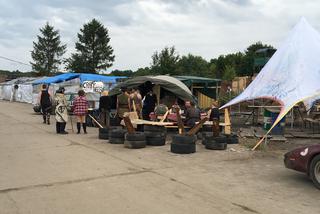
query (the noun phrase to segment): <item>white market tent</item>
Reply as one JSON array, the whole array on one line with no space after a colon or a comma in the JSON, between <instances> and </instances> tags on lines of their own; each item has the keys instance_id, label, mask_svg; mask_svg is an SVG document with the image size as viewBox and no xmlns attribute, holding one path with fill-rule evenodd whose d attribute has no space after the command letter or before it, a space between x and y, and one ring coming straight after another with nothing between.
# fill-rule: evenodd
<instances>
[{"instance_id":1,"label":"white market tent","mask_svg":"<svg viewBox=\"0 0 320 214\"><path fill-rule=\"evenodd\" d=\"M15 101L28 103L32 103L33 97L33 89L32 82L40 78L25 77L21 77L21 78L14 79L6 82L0 83L0 99L4 100L8 100L12 99L14 86L17 84L18 88L15 94Z\"/></svg>"},{"instance_id":2,"label":"white market tent","mask_svg":"<svg viewBox=\"0 0 320 214\"><path fill-rule=\"evenodd\" d=\"M319 82L320 78L320 62L319 58L320 54L320 34L307 22L305 18L301 18L297 25L293 28L286 39L250 85L238 96L220 108L227 107L243 101L251 100L261 98L266 98L278 101L281 105L281 109L280 114L267 134L271 131L271 130L287 113L294 105L302 101L306 101L310 104L320 96L320 86ZM263 140L262 138L254 148L255 149Z\"/></svg>"}]
</instances>

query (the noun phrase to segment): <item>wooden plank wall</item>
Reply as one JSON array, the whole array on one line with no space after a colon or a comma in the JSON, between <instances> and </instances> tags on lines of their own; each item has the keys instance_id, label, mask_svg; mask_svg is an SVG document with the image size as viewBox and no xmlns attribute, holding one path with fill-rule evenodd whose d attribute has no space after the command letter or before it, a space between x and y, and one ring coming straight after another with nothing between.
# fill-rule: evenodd
<instances>
[{"instance_id":1,"label":"wooden plank wall","mask_svg":"<svg viewBox=\"0 0 320 214\"><path fill-rule=\"evenodd\" d=\"M198 93L198 101L199 107L204 109L206 108L210 108L211 106L211 104L214 99L211 98L199 92Z\"/></svg>"}]
</instances>

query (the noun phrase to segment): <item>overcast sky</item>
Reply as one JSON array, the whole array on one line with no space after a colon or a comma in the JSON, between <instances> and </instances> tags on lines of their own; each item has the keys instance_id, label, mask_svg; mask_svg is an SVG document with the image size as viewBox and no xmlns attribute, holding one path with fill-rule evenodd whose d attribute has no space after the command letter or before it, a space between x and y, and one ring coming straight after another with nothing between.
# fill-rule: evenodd
<instances>
[{"instance_id":1,"label":"overcast sky","mask_svg":"<svg viewBox=\"0 0 320 214\"><path fill-rule=\"evenodd\" d=\"M299 20L302 15L320 32L320 0L314 0L184 0L95 0L0 0L0 56L9 58L28 63L31 59L32 42L36 39L39 30L47 21L60 31L62 42L67 44L68 48L65 57L69 56L74 50L74 44L77 39L77 33L83 24L95 18L102 22L108 29L116 58L113 67L109 71L116 69L130 69L135 70L140 67L150 66L151 60L151 55L156 51L160 50L166 46L175 46L180 55L190 54L199 55L209 60L220 55L241 51L254 42L259 41L278 47L290 30ZM30 71L30 67L7 61L0 58L0 69Z\"/></svg>"}]
</instances>

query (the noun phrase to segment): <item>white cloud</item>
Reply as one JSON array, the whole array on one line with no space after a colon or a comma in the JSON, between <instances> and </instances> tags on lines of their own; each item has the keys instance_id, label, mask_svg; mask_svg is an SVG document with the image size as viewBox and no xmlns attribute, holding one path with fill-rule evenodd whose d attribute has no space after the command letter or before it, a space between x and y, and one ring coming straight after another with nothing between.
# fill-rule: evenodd
<instances>
[{"instance_id":1,"label":"white cloud","mask_svg":"<svg viewBox=\"0 0 320 214\"><path fill-rule=\"evenodd\" d=\"M270 0L266 1L262 0L181 0L174 1L166 0L106 1L98 0L93 1L75 0L64 1L60 0L44 1L0 1L0 6L3 10L0 14L0 55L22 61L27 62L31 61L30 52L32 48L32 43L42 26L48 21L60 30L62 42L68 45L67 57L73 52L77 33L84 23L93 18L99 19L109 30L112 45L117 59L111 69L135 69L142 67L149 66L152 54L166 46L175 46L180 54L186 54L190 53L202 56L209 60L220 55L244 50L248 46L256 41L260 41L277 47L301 16L305 16L316 29L320 31L320 22L318 25L320 4L316 1L282 0L284 1ZM17 70L15 69L30 70L27 66L23 67L0 59L0 69Z\"/></svg>"}]
</instances>

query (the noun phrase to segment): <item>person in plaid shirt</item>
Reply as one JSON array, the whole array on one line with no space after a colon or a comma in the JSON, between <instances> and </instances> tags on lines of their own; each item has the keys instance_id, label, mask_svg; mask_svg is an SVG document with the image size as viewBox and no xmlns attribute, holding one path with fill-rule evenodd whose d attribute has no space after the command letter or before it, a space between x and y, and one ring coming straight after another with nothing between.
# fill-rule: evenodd
<instances>
[{"instance_id":1,"label":"person in plaid shirt","mask_svg":"<svg viewBox=\"0 0 320 214\"><path fill-rule=\"evenodd\" d=\"M85 120L89 105L87 100L85 96L85 92L83 90L79 90L78 93L79 96L75 98L73 102L73 106L74 110L73 111L74 115L76 115L77 119L77 134L80 134L81 124L82 124L85 135L86 133L87 135L86 126Z\"/></svg>"}]
</instances>

